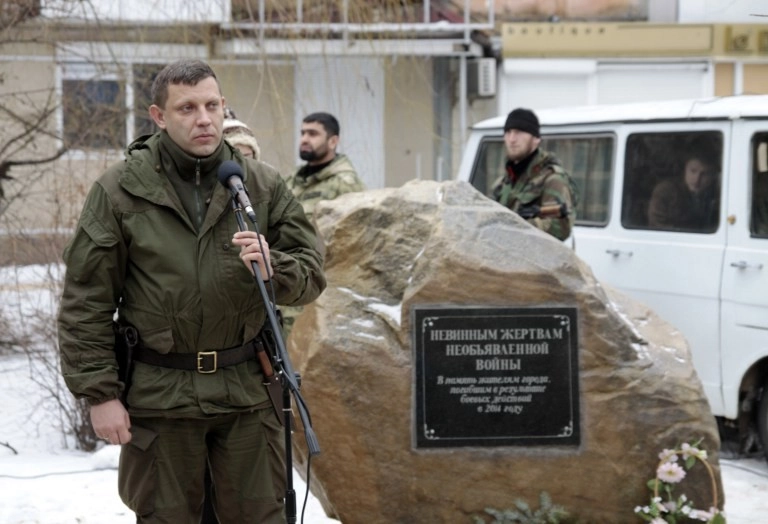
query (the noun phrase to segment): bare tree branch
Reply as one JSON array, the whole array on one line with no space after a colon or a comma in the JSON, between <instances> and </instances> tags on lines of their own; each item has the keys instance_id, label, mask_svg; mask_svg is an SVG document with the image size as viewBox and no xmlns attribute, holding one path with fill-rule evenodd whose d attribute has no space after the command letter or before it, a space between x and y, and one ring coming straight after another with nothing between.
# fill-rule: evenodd
<instances>
[{"instance_id":1,"label":"bare tree branch","mask_svg":"<svg viewBox=\"0 0 768 524\"><path fill-rule=\"evenodd\" d=\"M0 105L0 111L10 117L12 121L22 125L24 129L15 136L10 137L0 148L0 157L9 156L21 149L32 141L37 139L39 134L48 136L56 139L61 138L46 129L45 125L48 120L56 111L56 106L53 100L54 93L49 89L48 97L42 109L35 113L31 119L11 110L5 105ZM16 143L16 149L9 153L9 149Z\"/></svg>"},{"instance_id":2,"label":"bare tree branch","mask_svg":"<svg viewBox=\"0 0 768 524\"><path fill-rule=\"evenodd\" d=\"M8 443L6 442L0 442L0 446L6 447L12 451L14 455L18 455L18 451Z\"/></svg>"},{"instance_id":3,"label":"bare tree branch","mask_svg":"<svg viewBox=\"0 0 768 524\"><path fill-rule=\"evenodd\" d=\"M0 31L14 26L28 19L40 15L40 0L18 0L12 1L6 0L0 3Z\"/></svg>"},{"instance_id":4,"label":"bare tree branch","mask_svg":"<svg viewBox=\"0 0 768 524\"><path fill-rule=\"evenodd\" d=\"M39 159L19 160L8 160L0 162L0 179L12 179L14 178L7 174L11 167L25 165L36 165L51 162L59 158L68 151L68 147L62 146L58 151L51 156ZM2 190L0 187L0 196L2 196Z\"/></svg>"}]
</instances>

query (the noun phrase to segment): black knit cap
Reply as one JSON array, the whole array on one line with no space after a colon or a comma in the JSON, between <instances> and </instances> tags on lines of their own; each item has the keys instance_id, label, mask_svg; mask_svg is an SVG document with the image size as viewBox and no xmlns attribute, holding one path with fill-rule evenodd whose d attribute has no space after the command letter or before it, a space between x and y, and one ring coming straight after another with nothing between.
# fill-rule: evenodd
<instances>
[{"instance_id":1,"label":"black knit cap","mask_svg":"<svg viewBox=\"0 0 768 524\"><path fill-rule=\"evenodd\" d=\"M533 111L523 108L517 108L510 112L505 123L504 128L504 132L514 129L526 132L536 137L540 137L539 120Z\"/></svg>"}]
</instances>

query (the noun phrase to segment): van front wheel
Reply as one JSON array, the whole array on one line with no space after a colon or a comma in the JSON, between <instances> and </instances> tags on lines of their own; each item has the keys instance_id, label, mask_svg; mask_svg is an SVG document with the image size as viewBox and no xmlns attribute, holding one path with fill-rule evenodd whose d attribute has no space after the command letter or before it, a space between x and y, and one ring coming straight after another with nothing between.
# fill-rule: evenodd
<instances>
[{"instance_id":1,"label":"van front wheel","mask_svg":"<svg viewBox=\"0 0 768 524\"><path fill-rule=\"evenodd\" d=\"M758 405L757 422L757 427L760 444L767 461L768 459L768 382L763 387Z\"/></svg>"}]
</instances>

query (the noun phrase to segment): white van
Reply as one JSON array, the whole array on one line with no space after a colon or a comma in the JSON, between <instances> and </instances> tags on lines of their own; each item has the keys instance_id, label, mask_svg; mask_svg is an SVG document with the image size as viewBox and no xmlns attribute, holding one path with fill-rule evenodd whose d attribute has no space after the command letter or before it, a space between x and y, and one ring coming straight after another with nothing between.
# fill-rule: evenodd
<instances>
[{"instance_id":1,"label":"white van","mask_svg":"<svg viewBox=\"0 0 768 524\"><path fill-rule=\"evenodd\" d=\"M581 193L573 236L575 252L590 265L597 278L648 305L685 335L691 346L695 366L714 413L726 427L739 428L743 444L757 433L764 450L768 450L768 95L741 96L707 99L536 110L541 123L542 148L554 152L576 181ZM505 161L503 130L506 114L473 126L458 175L488 196L495 180L502 174ZM683 184L685 164L692 154L711 166L708 209L690 221L690 201L660 201L653 194L658 185ZM672 218L689 213L689 220L677 223ZM660 213L669 220L657 220Z\"/></svg>"}]
</instances>

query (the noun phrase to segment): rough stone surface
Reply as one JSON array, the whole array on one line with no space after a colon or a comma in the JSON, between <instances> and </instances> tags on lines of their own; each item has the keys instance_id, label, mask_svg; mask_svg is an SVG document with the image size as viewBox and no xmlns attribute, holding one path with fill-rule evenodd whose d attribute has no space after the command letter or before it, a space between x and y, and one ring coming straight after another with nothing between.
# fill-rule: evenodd
<instances>
[{"instance_id":1,"label":"rough stone surface","mask_svg":"<svg viewBox=\"0 0 768 524\"><path fill-rule=\"evenodd\" d=\"M702 438L714 468L718 507L723 501L718 459L719 436L683 337L646 307L602 286L569 247L531 227L515 215L480 195L465 182L411 182L399 188L354 193L319 205L315 219L326 244L327 290L299 319L288 345L295 368L302 375L302 390L322 452L311 460L311 487L328 513L345 524L406 523L469 523L486 508L506 509L519 498L536 507L542 490L583 522L608 523L639 521L632 510L650 499L646 482L654 476L660 450ZM578 308L581 444L578 448L524 447L414 449L414 382L411 307L423 304L523 307L566 306ZM713 487L703 467L696 465L679 489L706 509L713 503ZM307 460L303 433L294 434L294 464L303 471Z\"/></svg>"}]
</instances>

